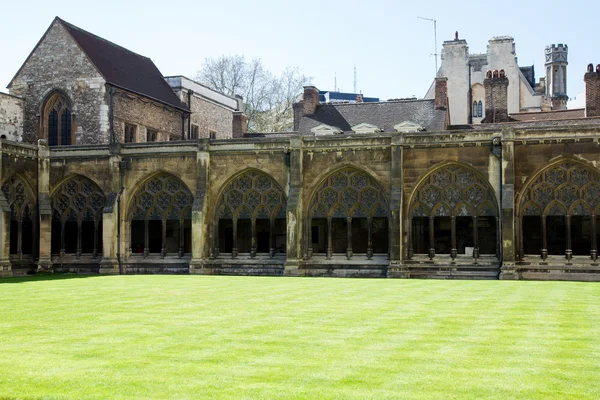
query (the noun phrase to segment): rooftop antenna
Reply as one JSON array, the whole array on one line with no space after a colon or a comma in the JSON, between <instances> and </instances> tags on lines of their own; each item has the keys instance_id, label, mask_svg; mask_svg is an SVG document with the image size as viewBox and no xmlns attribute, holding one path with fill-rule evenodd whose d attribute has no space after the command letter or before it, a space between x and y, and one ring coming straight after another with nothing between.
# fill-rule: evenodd
<instances>
[{"instance_id":1,"label":"rooftop antenna","mask_svg":"<svg viewBox=\"0 0 600 400\"><path fill-rule=\"evenodd\" d=\"M338 73L334 72L334 91L337 92L337 74Z\"/></svg>"},{"instance_id":2,"label":"rooftop antenna","mask_svg":"<svg viewBox=\"0 0 600 400\"><path fill-rule=\"evenodd\" d=\"M354 88L353 93L356 93L356 89L357 91L356 86L356 66L354 66Z\"/></svg>"},{"instance_id":3,"label":"rooftop antenna","mask_svg":"<svg viewBox=\"0 0 600 400\"><path fill-rule=\"evenodd\" d=\"M434 32L434 53L433 53L429 55L434 55L435 59L435 73L437 77L438 69L438 64L437 57L438 59L437 46L437 22L435 19L422 17L417 16L418 20L419 19L425 20L433 22Z\"/></svg>"}]
</instances>

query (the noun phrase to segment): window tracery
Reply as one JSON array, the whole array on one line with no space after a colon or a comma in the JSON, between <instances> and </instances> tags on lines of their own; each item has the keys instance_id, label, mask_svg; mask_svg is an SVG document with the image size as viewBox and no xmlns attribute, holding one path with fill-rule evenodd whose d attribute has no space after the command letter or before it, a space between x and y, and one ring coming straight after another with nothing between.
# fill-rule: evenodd
<instances>
[{"instance_id":1,"label":"window tracery","mask_svg":"<svg viewBox=\"0 0 600 400\"><path fill-rule=\"evenodd\" d=\"M43 119L45 124L44 129L46 136L48 139L48 145L52 146L57 145L71 145L72 117L70 103L68 99L62 93L56 92L49 97L44 106Z\"/></svg>"},{"instance_id":2,"label":"window tracery","mask_svg":"<svg viewBox=\"0 0 600 400\"><path fill-rule=\"evenodd\" d=\"M162 257L172 252L178 253L181 258L185 252L189 252L191 245L191 209L193 201L193 197L189 189L179 178L167 173L161 173L146 181L134 194L128 213L128 218L131 222L131 251L135 253L143 253L146 258L151 253L160 253Z\"/></svg>"},{"instance_id":3,"label":"window tracery","mask_svg":"<svg viewBox=\"0 0 600 400\"><path fill-rule=\"evenodd\" d=\"M24 182L19 176L15 175L6 180L2 186L1 189L11 209L10 246L10 253L21 256L24 254L32 254L33 234L33 225L35 210L35 205L31 197L28 193Z\"/></svg>"}]
</instances>

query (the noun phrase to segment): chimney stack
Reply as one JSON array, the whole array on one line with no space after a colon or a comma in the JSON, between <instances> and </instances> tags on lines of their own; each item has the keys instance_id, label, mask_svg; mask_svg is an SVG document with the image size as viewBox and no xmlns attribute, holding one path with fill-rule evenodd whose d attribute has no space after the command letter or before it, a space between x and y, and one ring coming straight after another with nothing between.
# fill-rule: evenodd
<instances>
[{"instance_id":1,"label":"chimney stack","mask_svg":"<svg viewBox=\"0 0 600 400\"><path fill-rule=\"evenodd\" d=\"M444 77L435 78L435 110L446 110L448 101L447 96L447 84L448 78Z\"/></svg>"},{"instance_id":2,"label":"chimney stack","mask_svg":"<svg viewBox=\"0 0 600 400\"><path fill-rule=\"evenodd\" d=\"M304 86L303 103L303 115L307 116L314 114L319 104L319 91L316 87L312 86Z\"/></svg>"},{"instance_id":3,"label":"chimney stack","mask_svg":"<svg viewBox=\"0 0 600 400\"><path fill-rule=\"evenodd\" d=\"M600 116L600 64L597 65L594 72L594 66L590 63L587 68L587 72L584 76L585 88L585 98L586 102L585 109L585 117L595 117Z\"/></svg>"},{"instance_id":4,"label":"chimney stack","mask_svg":"<svg viewBox=\"0 0 600 400\"><path fill-rule=\"evenodd\" d=\"M485 116L481 123L501 123L509 121L507 105L507 91L509 82L504 70L493 70L495 71L488 70L484 79L485 101Z\"/></svg>"},{"instance_id":5,"label":"chimney stack","mask_svg":"<svg viewBox=\"0 0 600 400\"><path fill-rule=\"evenodd\" d=\"M232 132L232 138L244 138L247 131L247 122L246 117L243 111L233 111Z\"/></svg>"},{"instance_id":6,"label":"chimney stack","mask_svg":"<svg viewBox=\"0 0 600 400\"><path fill-rule=\"evenodd\" d=\"M356 103L363 103L363 95L361 94L357 94L356 99Z\"/></svg>"}]
</instances>

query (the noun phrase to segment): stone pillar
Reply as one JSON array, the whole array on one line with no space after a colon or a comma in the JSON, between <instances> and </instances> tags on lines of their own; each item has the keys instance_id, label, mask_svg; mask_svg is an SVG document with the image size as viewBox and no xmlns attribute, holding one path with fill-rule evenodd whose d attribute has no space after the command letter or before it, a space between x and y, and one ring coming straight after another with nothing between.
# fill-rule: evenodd
<instances>
[{"instance_id":1,"label":"stone pillar","mask_svg":"<svg viewBox=\"0 0 600 400\"><path fill-rule=\"evenodd\" d=\"M11 212L9 203L2 192L0 190L0 277L12 276L12 272L10 260L10 232ZM0 161L0 181L4 180L4 175L2 169L2 164ZM2 145L0 141L0 150Z\"/></svg>"},{"instance_id":2,"label":"stone pillar","mask_svg":"<svg viewBox=\"0 0 600 400\"><path fill-rule=\"evenodd\" d=\"M302 175L303 161L302 163L303 152L302 148L303 144L301 137L294 137L290 139L289 154L286 154L286 158L289 157L289 191L287 203L287 242L286 246L287 252L287 257L284 269L284 276L298 276L301 265L302 251L303 214L302 209Z\"/></svg>"},{"instance_id":3,"label":"stone pillar","mask_svg":"<svg viewBox=\"0 0 600 400\"><path fill-rule=\"evenodd\" d=\"M209 222L207 214L208 194L208 187L210 168L209 139L201 139L198 141L197 164L197 187L192 209L192 246L192 258L190 262L190 274L208 274L212 272L205 264L205 260L208 259L211 244L209 238L208 232Z\"/></svg>"},{"instance_id":4,"label":"stone pillar","mask_svg":"<svg viewBox=\"0 0 600 400\"><path fill-rule=\"evenodd\" d=\"M49 176L50 172L49 151L47 144L47 140L41 138L38 142L38 193L39 215L39 255L37 267L38 272L53 272L51 257L51 242L52 212L49 194Z\"/></svg>"},{"instance_id":5,"label":"stone pillar","mask_svg":"<svg viewBox=\"0 0 600 400\"><path fill-rule=\"evenodd\" d=\"M126 219L126 211L123 211L121 200L121 190L122 184L121 177L124 172L120 169L124 168L120 154L120 144L116 143L111 143L110 148L109 169L110 177L107 197L102 216L102 258L99 271L100 274L118 274L125 271L120 271L119 257L122 263L126 249L129 244L128 235L124 235L124 227ZM119 233L119 223L121 225L120 236ZM119 221L119 213L121 217Z\"/></svg>"},{"instance_id":6,"label":"stone pillar","mask_svg":"<svg viewBox=\"0 0 600 400\"><path fill-rule=\"evenodd\" d=\"M502 130L502 136L494 141L495 146L501 146L501 153L500 158L502 175L500 188L501 192L500 204L501 226L501 252L500 256L502 260L500 279L519 279L516 269L516 234L515 201L514 186L515 182L514 153L514 132L512 128L507 127ZM497 143L499 139L502 143Z\"/></svg>"},{"instance_id":7,"label":"stone pillar","mask_svg":"<svg viewBox=\"0 0 600 400\"><path fill-rule=\"evenodd\" d=\"M389 234L390 246L390 264L388 268L387 276L391 278L403 278L408 277L408 273L404 269L402 262L404 254L404 246L407 239L404 235L404 231L410 222L408 218L403 216L403 192L402 188L403 178L403 134L399 133L392 136L391 151L390 206Z\"/></svg>"}]
</instances>

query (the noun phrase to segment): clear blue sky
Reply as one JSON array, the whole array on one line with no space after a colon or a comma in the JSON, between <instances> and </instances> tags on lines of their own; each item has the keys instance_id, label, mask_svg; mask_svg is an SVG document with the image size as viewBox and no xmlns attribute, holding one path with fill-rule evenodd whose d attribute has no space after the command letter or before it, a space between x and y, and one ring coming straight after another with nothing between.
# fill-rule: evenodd
<instances>
[{"instance_id":1,"label":"clear blue sky","mask_svg":"<svg viewBox=\"0 0 600 400\"><path fill-rule=\"evenodd\" d=\"M335 72L339 88L348 92L353 90L353 66L357 67L357 88L366 95L382 98L424 96L435 74L433 51L433 24L416 18L420 16L437 19L438 53L443 41L453 39L455 30L469 43L470 52L485 52L487 41L492 36L509 35L514 37L520 66L535 64L537 78L543 75L543 47L553 43L565 43L569 45L568 94L573 97L584 91L583 76L588 62L600 63L600 41L596 38L598 5L595 1L575 0L564 2L504 1L451 1L351 0L337 1L319 0L287 1L283 0L177 1L172 2L111 0L90 2L66 0L56 1L4 1L0 8L0 91L4 89L56 15L80 27L152 59L164 75L182 74L192 77L206 58L239 53L249 58L261 58L269 69L277 73L287 66L298 66L321 89L333 89Z\"/></svg>"}]
</instances>

